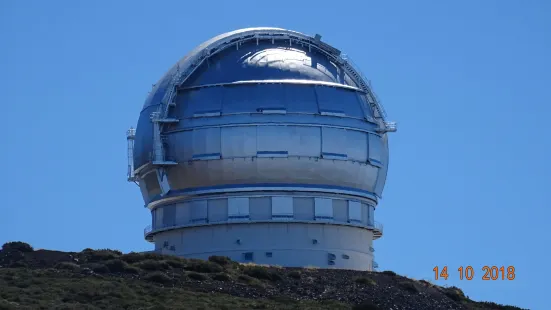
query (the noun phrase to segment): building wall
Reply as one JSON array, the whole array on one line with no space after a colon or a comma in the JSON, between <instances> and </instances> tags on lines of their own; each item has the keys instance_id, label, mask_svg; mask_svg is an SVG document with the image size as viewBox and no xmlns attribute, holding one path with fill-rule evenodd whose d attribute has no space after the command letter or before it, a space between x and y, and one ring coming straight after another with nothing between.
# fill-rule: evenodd
<instances>
[{"instance_id":1,"label":"building wall","mask_svg":"<svg viewBox=\"0 0 551 310\"><path fill-rule=\"evenodd\" d=\"M156 249L166 253L191 258L207 259L213 255L229 256L234 261L295 267L313 266L323 268L335 268L359 270L371 270L373 257L371 250L373 235L371 231L355 227L321 224L297 223L252 223L247 224L217 225L194 227L164 232L155 236Z\"/></svg>"},{"instance_id":2,"label":"building wall","mask_svg":"<svg viewBox=\"0 0 551 310\"><path fill-rule=\"evenodd\" d=\"M349 197L311 195L296 193L292 195L285 193L238 193L207 198L196 198L157 207L152 210L152 230L154 234L155 248L166 253L187 257L207 259L210 255L225 255L237 261L286 266L306 266L329 267L364 270L370 270L373 257L371 252L374 226L374 205Z\"/></svg>"},{"instance_id":3,"label":"building wall","mask_svg":"<svg viewBox=\"0 0 551 310\"><path fill-rule=\"evenodd\" d=\"M239 223L284 221L317 222L345 225L353 225L369 228L374 228L374 204L352 198L342 198L337 195L329 196L322 196L318 193L308 195L304 193L241 193L189 199L183 201L156 207L152 211L152 231L157 231L179 226L189 226L206 224Z\"/></svg>"}]
</instances>

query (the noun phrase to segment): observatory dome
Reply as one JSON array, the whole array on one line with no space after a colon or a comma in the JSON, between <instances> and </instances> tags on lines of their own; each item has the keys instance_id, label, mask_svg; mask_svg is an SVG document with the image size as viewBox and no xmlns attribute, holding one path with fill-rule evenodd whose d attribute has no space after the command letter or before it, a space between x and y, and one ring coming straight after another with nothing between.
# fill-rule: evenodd
<instances>
[{"instance_id":1,"label":"observatory dome","mask_svg":"<svg viewBox=\"0 0 551 310\"><path fill-rule=\"evenodd\" d=\"M382 108L362 75L340 51L321 41L320 36L311 37L297 32L276 28L249 28L223 34L204 42L175 64L155 85L146 100L139 117L136 131L129 131L129 179L139 184L146 206L152 211L152 225L146 229L146 239L155 243L156 250L188 257L206 258L211 255L225 255L239 261L251 261L289 266L324 265L353 269L373 269L371 241L382 235L382 226L374 222L374 211L384 187L388 165L388 149L387 132L396 130L394 124L386 121Z\"/></svg>"}]
</instances>

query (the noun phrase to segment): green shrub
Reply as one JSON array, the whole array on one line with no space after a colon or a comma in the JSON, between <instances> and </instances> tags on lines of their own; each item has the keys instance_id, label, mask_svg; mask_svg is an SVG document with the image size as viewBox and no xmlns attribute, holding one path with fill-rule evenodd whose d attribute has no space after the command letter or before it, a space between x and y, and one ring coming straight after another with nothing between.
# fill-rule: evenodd
<instances>
[{"instance_id":1,"label":"green shrub","mask_svg":"<svg viewBox=\"0 0 551 310\"><path fill-rule=\"evenodd\" d=\"M262 279L272 281L278 281L282 279L282 277L278 274L264 267L258 266L245 266L243 270L243 273L247 275L258 279Z\"/></svg>"},{"instance_id":2,"label":"green shrub","mask_svg":"<svg viewBox=\"0 0 551 310\"><path fill-rule=\"evenodd\" d=\"M91 270L96 273L101 274L109 273L110 271L108 267L103 264L97 263L89 263L81 265L82 268L87 268Z\"/></svg>"},{"instance_id":3,"label":"green shrub","mask_svg":"<svg viewBox=\"0 0 551 310\"><path fill-rule=\"evenodd\" d=\"M153 271L158 270L165 270L170 269L170 268L169 264L165 261L161 260L156 260L148 259L143 261L142 261L135 264L136 266L140 268L140 269Z\"/></svg>"},{"instance_id":4,"label":"green shrub","mask_svg":"<svg viewBox=\"0 0 551 310\"><path fill-rule=\"evenodd\" d=\"M105 262L104 264L111 272L116 273L123 273L125 270L129 265L125 262L119 259L113 259Z\"/></svg>"},{"instance_id":5,"label":"green shrub","mask_svg":"<svg viewBox=\"0 0 551 310\"><path fill-rule=\"evenodd\" d=\"M294 270L289 273L289 277L296 279L300 279L301 278L301 274L300 271Z\"/></svg>"},{"instance_id":6,"label":"green shrub","mask_svg":"<svg viewBox=\"0 0 551 310\"><path fill-rule=\"evenodd\" d=\"M397 274L395 272L387 270L388 271L383 271L380 273L392 276L396 276Z\"/></svg>"},{"instance_id":7,"label":"green shrub","mask_svg":"<svg viewBox=\"0 0 551 310\"><path fill-rule=\"evenodd\" d=\"M27 268L29 267L27 263L24 261L17 261L13 263L8 267L13 268Z\"/></svg>"},{"instance_id":8,"label":"green shrub","mask_svg":"<svg viewBox=\"0 0 551 310\"><path fill-rule=\"evenodd\" d=\"M417 287L414 284L414 283L407 281L403 281L398 283L400 287L401 287L405 290L411 293L417 293L418 291Z\"/></svg>"},{"instance_id":9,"label":"green shrub","mask_svg":"<svg viewBox=\"0 0 551 310\"><path fill-rule=\"evenodd\" d=\"M231 279L231 278L228 274L224 273L220 273L212 275L212 279L215 280L220 281L224 281L224 282L232 280Z\"/></svg>"},{"instance_id":10,"label":"green shrub","mask_svg":"<svg viewBox=\"0 0 551 310\"><path fill-rule=\"evenodd\" d=\"M451 287L443 289L443 293L451 299L457 302L459 302L466 298L465 297L465 296L461 289L458 288L454 286Z\"/></svg>"},{"instance_id":11,"label":"green shrub","mask_svg":"<svg viewBox=\"0 0 551 310\"><path fill-rule=\"evenodd\" d=\"M352 307L352 310L380 310L380 308L374 304L368 301L365 301L360 304L356 305Z\"/></svg>"},{"instance_id":12,"label":"green shrub","mask_svg":"<svg viewBox=\"0 0 551 310\"><path fill-rule=\"evenodd\" d=\"M188 271L192 271L202 273L218 273L223 271L223 267L222 267L218 264L208 261L201 260L197 259L192 259L194 260L189 260L188 264L184 265L184 269Z\"/></svg>"},{"instance_id":13,"label":"green shrub","mask_svg":"<svg viewBox=\"0 0 551 310\"><path fill-rule=\"evenodd\" d=\"M498 304L494 302L486 302L482 301L484 302L477 302L477 306L483 306L484 308L491 309L510 310L521 310L523 309L515 306L510 306L506 305Z\"/></svg>"},{"instance_id":14,"label":"green shrub","mask_svg":"<svg viewBox=\"0 0 551 310\"><path fill-rule=\"evenodd\" d=\"M181 269L185 267L186 265L186 260L181 258L175 257L168 257L165 262L166 262L166 264L173 268L177 268Z\"/></svg>"},{"instance_id":15,"label":"green shrub","mask_svg":"<svg viewBox=\"0 0 551 310\"><path fill-rule=\"evenodd\" d=\"M376 285L376 282L372 279L365 277L359 277L361 278L356 278L355 281L356 283L366 285Z\"/></svg>"},{"instance_id":16,"label":"green shrub","mask_svg":"<svg viewBox=\"0 0 551 310\"><path fill-rule=\"evenodd\" d=\"M190 272L186 275L191 279L201 281L207 280L209 278L205 275L200 273L194 272Z\"/></svg>"},{"instance_id":17,"label":"green shrub","mask_svg":"<svg viewBox=\"0 0 551 310\"><path fill-rule=\"evenodd\" d=\"M104 265L108 268L110 272L115 273L132 273L134 274L139 273L139 269L130 265L124 261L119 259L113 259L105 262Z\"/></svg>"},{"instance_id":18,"label":"green shrub","mask_svg":"<svg viewBox=\"0 0 551 310\"><path fill-rule=\"evenodd\" d=\"M34 250L32 246L27 243L16 241L14 242L8 242L3 244L2 249L4 251L12 251L29 252L33 252Z\"/></svg>"},{"instance_id":19,"label":"green shrub","mask_svg":"<svg viewBox=\"0 0 551 310\"><path fill-rule=\"evenodd\" d=\"M147 260L164 260L166 256L161 255L156 253L145 253L132 252L123 255L122 254L121 259L131 264Z\"/></svg>"},{"instance_id":20,"label":"green shrub","mask_svg":"<svg viewBox=\"0 0 551 310\"><path fill-rule=\"evenodd\" d=\"M166 284L171 282L171 279L165 274L161 272L154 272L149 274L144 277L144 280L148 281L155 282L163 284Z\"/></svg>"},{"instance_id":21,"label":"green shrub","mask_svg":"<svg viewBox=\"0 0 551 310\"><path fill-rule=\"evenodd\" d=\"M55 265L55 268L58 269L65 270L76 271L80 270L80 266L74 263L68 262L60 262Z\"/></svg>"},{"instance_id":22,"label":"green shrub","mask_svg":"<svg viewBox=\"0 0 551 310\"><path fill-rule=\"evenodd\" d=\"M81 253L84 255L84 259L89 262L98 262L110 260L115 259L120 257L120 251L106 250L97 250L87 249Z\"/></svg>"},{"instance_id":23,"label":"green shrub","mask_svg":"<svg viewBox=\"0 0 551 310\"><path fill-rule=\"evenodd\" d=\"M244 282L248 284L252 284L256 282L257 280L255 278L245 275L239 275L238 278L238 280Z\"/></svg>"},{"instance_id":24,"label":"green shrub","mask_svg":"<svg viewBox=\"0 0 551 310\"><path fill-rule=\"evenodd\" d=\"M223 266L231 265L232 261L229 257L223 256L210 256L208 259L209 261L217 264Z\"/></svg>"}]
</instances>

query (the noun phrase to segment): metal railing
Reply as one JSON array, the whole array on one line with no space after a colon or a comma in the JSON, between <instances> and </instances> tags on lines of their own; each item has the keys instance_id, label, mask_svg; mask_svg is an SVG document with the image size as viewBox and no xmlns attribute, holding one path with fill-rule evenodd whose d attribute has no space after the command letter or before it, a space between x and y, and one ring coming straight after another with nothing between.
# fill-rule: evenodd
<instances>
[{"instance_id":1,"label":"metal railing","mask_svg":"<svg viewBox=\"0 0 551 310\"><path fill-rule=\"evenodd\" d=\"M374 227L375 229L380 231L382 234L383 230L383 224L376 221L374 223Z\"/></svg>"},{"instance_id":2,"label":"metal railing","mask_svg":"<svg viewBox=\"0 0 551 310\"><path fill-rule=\"evenodd\" d=\"M144 230L144 237L145 237L150 234L153 230L152 225L149 225L145 227Z\"/></svg>"},{"instance_id":3,"label":"metal railing","mask_svg":"<svg viewBox=\"0 0 551 310\"><path fill-rule=\"evenodd\" d=\"M311 223L316 224L321 222L319 221L309 221L290 219L278 219L278 218L270 220L256 221L248 219L242 219L223 221L213 221L203 220L201 221L182 224L162 225L158 227L152 227L152 225L147 225L144 229L144 237L146 237L155 231L168 230L170 229L181 228L209 225L223 224L228 223L228 224L249 223L257 223L276 222L274 223L284 222ZM383 224L375 221L373 224L352 225L361 227L374 229L374 230L379 232L381 236L383 232ZM347 222L328 222L331 223L338 224L351 225Z\"/></svg>"}]
</instances>

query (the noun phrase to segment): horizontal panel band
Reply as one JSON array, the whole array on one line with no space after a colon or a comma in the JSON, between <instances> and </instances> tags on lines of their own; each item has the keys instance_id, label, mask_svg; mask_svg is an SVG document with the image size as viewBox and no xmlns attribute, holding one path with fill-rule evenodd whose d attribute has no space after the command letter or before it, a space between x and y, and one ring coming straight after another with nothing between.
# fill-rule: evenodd
<instances>
[{"instance_id":1,"label":"horizontal panel band","mask_svg":"<svg viewBox=\"0 0 551 310\"><path fill-rule=\"evenodd\" d=\"M376 202L377 198L375 194L371 192L354 188L325 185L299 184L265 183L260 183L256 184L247 184L225 185L206 187L191 188L180 190L172 190L166 195L153 197L150 202L145 206L151 209L159 205L167 202L171 202L178 198L189 196L202 195L237 192L260 191L280 191L313 192L317 192L339 194L345 194L369 199Z\"/></svg>"}]
</instances>

